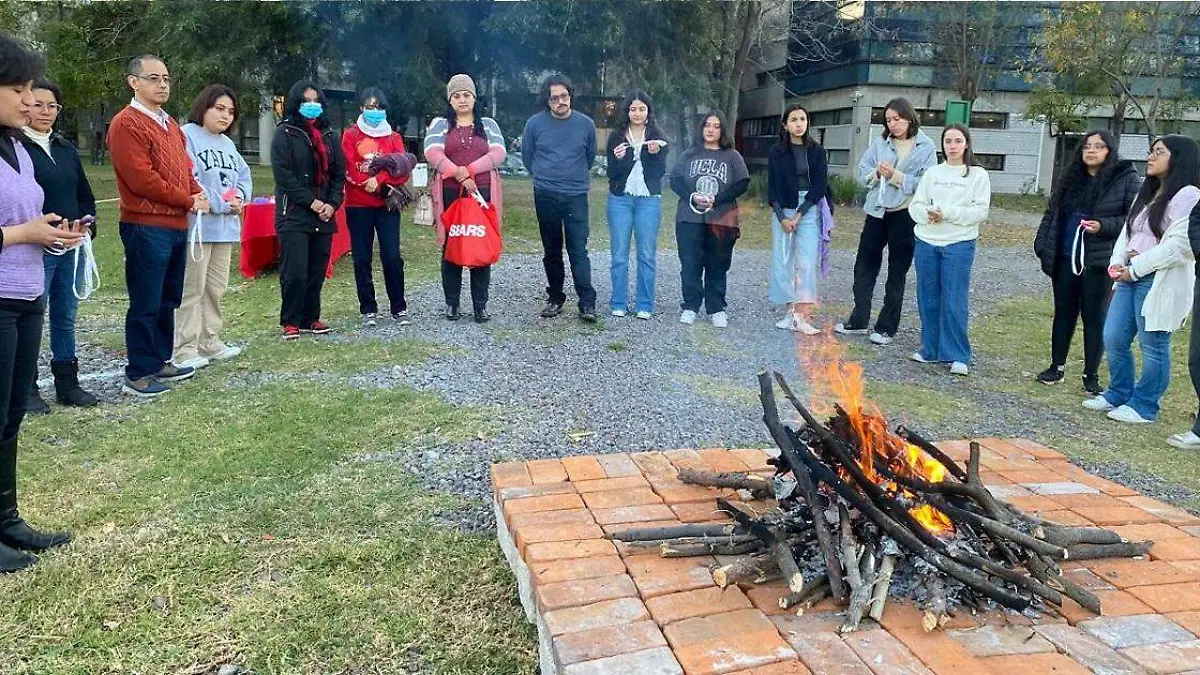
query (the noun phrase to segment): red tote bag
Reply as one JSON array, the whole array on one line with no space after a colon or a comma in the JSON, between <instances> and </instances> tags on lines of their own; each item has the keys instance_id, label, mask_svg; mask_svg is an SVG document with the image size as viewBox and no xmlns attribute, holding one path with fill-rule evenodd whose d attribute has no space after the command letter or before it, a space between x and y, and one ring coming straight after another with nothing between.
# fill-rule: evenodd
<instances>
[{"instance_id":1,"label":"red tote bag","mask_svg":"<svg viewBox=\"0 0 1200 675\"><path fill-rule=\"evenodd\" d=\"M502 241L495 208L486 202L479 193L461 196L445 209L441 217L446 231L445 260L459 266L471 268L491 266L499 260L502 252Z\"/></svg>"}]
</instances>

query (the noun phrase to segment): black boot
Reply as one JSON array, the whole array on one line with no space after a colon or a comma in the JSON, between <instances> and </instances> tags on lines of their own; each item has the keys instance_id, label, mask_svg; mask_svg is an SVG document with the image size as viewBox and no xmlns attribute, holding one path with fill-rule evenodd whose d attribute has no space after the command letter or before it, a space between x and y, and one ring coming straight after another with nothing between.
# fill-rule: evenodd
<instances>
[{"instance_id":1,"label":"black boot","mask_svg":"<svg viewBox=\"0 0 1200 675\"><path fill-rule=\"evenodd\" d=\"M71 535L65 531L42 533L31 528L19 515L17 507L16 473L17 463L17 436L0 442L0 545L24 551L41 552L68 543L71 539ZM4 551L0 551L1 558Z\"/></svg>"},{"instance_id":2,"label":"black boot","mask_svg":"<svg viewBox=\"0 0 1200 675\"><path fill-rule=\"evenodd\" d=\"M19 551L4 545L0 543L0 573L6 573L17 572L29 567L37 562L37 556Z\"/></svg>"},{"instance_id":3,"label":"black boot","mask_svg":"<svg viewBox=\"0 0 1200 675\"><path fill-rule=\"evenodd\" d=\"M490 321L491 317L487 311L486 306L476 305L474 308L474 322L481 324Z\"/></svg>"},{"instance_id":4,"label":"black boot","mask_svg":"<svg viewBox=\"0 0 1200 675\"><path fill-rule=\"evenodd\" d=\"M98 404L96 397L82 388L79 383L78 378L79 367L77 359L69 361L52 361L50 365L54 380L57 402L68 406L83 407L90 407Z\"/></svg>"},{"instance_id":5,"label":"black boot","mask_svg":"<svg viewBox=\"0 0 1200 675\"><path fill-rule=\"evenodd\" d=\"M38 415L49 414L51 410L45 401L41 398L36 379L32 385L28 400L26 406L26 414L31 415Z\"/></svg>"}]
</instances>

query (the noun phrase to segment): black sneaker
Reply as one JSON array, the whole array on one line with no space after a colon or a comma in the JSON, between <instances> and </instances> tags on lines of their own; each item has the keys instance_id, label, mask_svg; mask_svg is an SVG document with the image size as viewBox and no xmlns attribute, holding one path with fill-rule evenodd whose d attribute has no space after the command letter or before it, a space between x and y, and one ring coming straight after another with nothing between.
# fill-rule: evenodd
<instances>
[{"instance_id":1,"label":"black sneaker","mask_svg":"<svg viewBox=\"0 0 1200 675\"><path fill-rule=\"evenodd\" d=\"M551 318L556 317L562 313L563 303L556 303L552 301L547 303L540 313L540 318Z\"/></svg>"},{"instance_id":2,"label":"black sneaker","mask_svg":"<svg viewBox=\"0 0 1200 675\"><path fill-rule=\"evenodd\" d=\"M1094 395L1099 395L1103 393L1104 389L1101 385L1097 376L1093 375L1085 375L1082 377L1083 389L1087 392Z\"/></svg>"},{"instance_id":3,"label":"black sneaker","mask_svg":"<svg viewBox=\"0 0 1200 675\"><path fill-rule=\"evenodd\" d=\"M490 321L491 317L485 308L476 308L473 313L475 323L482 324Z\"/></svg>"},{"instance_id":4,"label":"black sneaker","mask_svg":"<svg viewBox=\"0 0 1200 675\"><path fill-rule=\"evenodd\" d=\"M1064 368L1052 365L1037 375L1036 378L1040 383L1047 385L1061 384L1064 380Z\"/></svg>"},{"instance_id":5,"label":"black sneaker","mask_svg":"<svg viewBox=\"0 0 1200 675\"><path fill-rule=\"evenodd\" d=\"M591 307L585 307L580 309L579 318L586 323L596 323L598 319L595 309Z\"/></svg>"},{"instance_id":6,"label":"black sneaker","mask_svg":"<svg viewBox=\"0 0 1200 675\"><path fill-rule=\"evenodd\" d=\"M447 305L444 314L444 318L449 321L457 321L460 317L460 311L458 306L452 305Z\"/></svg>"},{"instance_id":7,"label":"black sneaker","mask_svg":"<svg viewBox=\"0 0 1200 675\"><path fill-rule=\"evenodd\" d=\"M402 311L392 313L392 318L398 325L403 326L411 325L412 321L407 310L400 310Z\"/></svg>"}]
</instances>

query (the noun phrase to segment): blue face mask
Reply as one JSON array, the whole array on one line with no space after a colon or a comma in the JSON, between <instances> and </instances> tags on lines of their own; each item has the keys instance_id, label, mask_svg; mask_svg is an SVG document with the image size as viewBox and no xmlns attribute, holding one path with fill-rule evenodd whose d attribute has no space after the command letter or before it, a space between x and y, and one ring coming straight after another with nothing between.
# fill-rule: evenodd
<instances>
[{"instance_id":1,"label":"blue face mask","mask_svg":"<svg viewBox=\"0 0 1200 675\"><path fill-rule=\"evenodd\" d=\"M299 106L299 111L301 115L307 119L315 119L321 116L323 109L322 104L318 102L312 102L306 101Z\"/></svg>"},{"instance_id":2,"label":"blue face mask","mask_svg":"<svg viewBox=\"0 0 1200 675\"><path fill-rule=\"evenodd\" d=\"M377 126L386 120L386 110L364 110L362 113L363 118L367 125L373 127Z\"/></svg>"}]
</instances>

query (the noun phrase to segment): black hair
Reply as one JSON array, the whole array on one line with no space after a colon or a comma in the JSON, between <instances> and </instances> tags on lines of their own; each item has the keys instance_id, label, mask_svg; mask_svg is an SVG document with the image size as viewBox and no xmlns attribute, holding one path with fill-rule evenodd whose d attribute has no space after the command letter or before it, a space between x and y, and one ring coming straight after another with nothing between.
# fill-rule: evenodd
<instances>
[{"instance_id":1,"label":"black hair","mask_svg":"<svg viewBox=\"0 0 1200 675\"><path fill-rule=\"evenodd\" d=\"M623 99L618 115L617 133L622 139L627 133L629 126L629 109L632 104L639 101L647 106L646 133L647 138L654 137L662 138L663 134L657 123L654 113L653 106L648 93L640 89L634 89Z\"/></svg>"},{"instance_id":2,"label":"black hair","mask_svg":"<svg viewBox=\"0 0 1200 675\"><path fill-rule=\"evenodd\" d=\"M362 90L359 96L359 105L364 106L368 100L374 98L379 108L386 110L389 106L388 100L382 89L373 85Z\"/></svg>"},{"instance_id":3,"label":"black hair","mask_svg":"<svg viewBox=\"0 0 1200 675\"><path fill-rule=\"evenodd\" d=\"M12 36L4 31L0 31L0 85L26 84L38 79L43 73L45 65L41 55L25 47Z\"/></svg>"},{"instance_id":4,"label":"black hair","mask_svg":"<svg viewBox=\"0 0 1200 675\"><path fill-rule=\"evenodd\" d=\"M1185 136L1172 134L1159 137L1151 144L1151 150L1157 143L1162 143L1171 152L1165 180L1158 176L1146 176L1130 210L1126 220L1127 233L1132 234L1132 223L1143 209L1147 209L1149 225L1156 239L1160 239L1169 223L1164 223L1166 210L1170 202L1181 189L1188 186L1200 186L1200 147L1195 140Z\"/></svg>"},{"instance_id":5,"label":"black hair","mask_svg":"<svg viewBox=\"0 0 1200 675\"><path fill-rule=\"evenodd\" d=\"M940 149L944 155L944 141L946 133L951 130L956 130L962 133L964 137L966 145L963 157L963 163L965 167L963 177L969 175L970 168L978 165L973 153L973 144L969 129L964 124L957 123L944 126L940 140Z\"/></svg>"},{"instance_id":6,"label":"black hair","mask_svg":"<svg viewBox=\"0 0 1200 675\"><path fill-rule=\"evenodd\" d=\"M1105 130L1093 130L1085 133L1079 142L1070 164L1051 194L1049 203L1061 205L1063 198L1082 185L1088 175L1088 170L1083 160L1084 147L1092 136L1099 137L1109 150L1106 158L1100 167L1097 176L1119 161L1119 157L1112 134ZM1092 203L1093 199L1089 196L1084 203ZM1093 188L1100 187L1093 182Z\"/></svg>"},{"instance_id":7,"label":"black hair","mask_svg":"<svg viewBox=\"0 0 1200 675\"><path fill-rule=\"evenodd\" d=\"M901 118L907 120L909 124L906 138L911 138L915 137L920 128L920 123L919 118L913 105L906 98L898 97L889 101L884 108L885 122L882 137L886 139L891 135L886 123L886 111L890 109L894 111Z\"/></svg>"},{"instance_id":8,"label":"black hair","mask_svg":"<svg viewBox=\"0 0 1200 675\"><path fill-rule=\"evenodd\" d=\"M159 56L151 54L144 54L133 58L128 62L126 70L126 75L136 76L140 75L143 69L144 62L149 61L157 61L165 65L165 61Z\"/></svg>"},{"instance_id":9,"label":"black hair","mask_svg":"<svg viewBox=\"0 0 1200 675\"><path fill-rule=\"evenodd\" d=\"M733 147L733 143L731 139L729 127L724 114L720 109L712 108L701 117L697 129L697 144L700 148L704 148L704 127L709 118L715 117L719 121L720 127L720 135L718 141L720 149L729 149Z\"/></svg>"},{"instance_id":10,"label":"black hair","mask_svg":"<svg viewBox=\"0 0 1200 675\"><path fill-rule=\"evenodd\" d=\"M210 84L195 99L188 113L188 121L199 126L203 126L205 113L213 107L221 97L229 97L234 107L233 118L230 127L237 122L240 110L236 94L232 88L222 84Z\"/></svg>"},{"instance_id":11,"label":"black hair","mask_svg":"<svg viewBox=\"0 0 1200 675\"><path fill-rule=\"evenodd\" d=\"M569 96L574 99L574 88L570 80L565 75L559 74L555 74L546 78L542 84L540 91L541 102L549 109L549 101L551 88L554 86L561 86L565 88Z\"/></svg>"},{"instance_id":12,"label":"black hair","mask_svg":"<svg viewBox=\"0 0 1200 675\"><path fill-rule=\"evenodd\" d=\"M300 80L293 84L286 97L284 114L285 118L292 118L298 120L303 120L299 113L300 105L305 102L304 94L307 90L311 89L317 92L319 102L323 106L322 114L316 119L322 123L328 125L327 111L327 101L324 91L313 82L308 80Z\"/></svg>"},{"instance_id":13,"label":"black hair","mask_svg":"<svg viewBox=\"0 0 1200 675\"><path fill-rule=\"evenodd\" d=\"M486 139L487 135L483 127L481 105L479 98L475 97L472 109L473 121L473 135ZM454 129L457 116L457 112L448 101L443 117L444 116L448 123L448 132Z\"/></svg>"},{"instance_id":14,"label":"black hair","mask_svg":"<svg viewBox=\"0 0 1200 675\"><path fill-rule=\"evenodd\" d=\"M40 89L49 91L53 94L55 101L61 105L63 100L63 96L61 88L55 83L45 78L38 78L34 83L32 88L36 90Z\"/></svg>"},{"instance_id":15,"label":"black hair","mask_svg":"<svg viewBox=\"0 0 1200 675\"><path fill-rule=\"evenodd\" d=\"M778 143L779 147L786 149L791 142L791 135L787 128L787 122L791 114L798 110L804 112L806 119L810 120L811 118L807 109L801 103L793 103L786 108L781 118L781 125L779 139ZM807 125L805 131L802 137L802 145L807 146L814 144L815 142L810 133L811 127Z\"/></svg>"}]
</instances>

